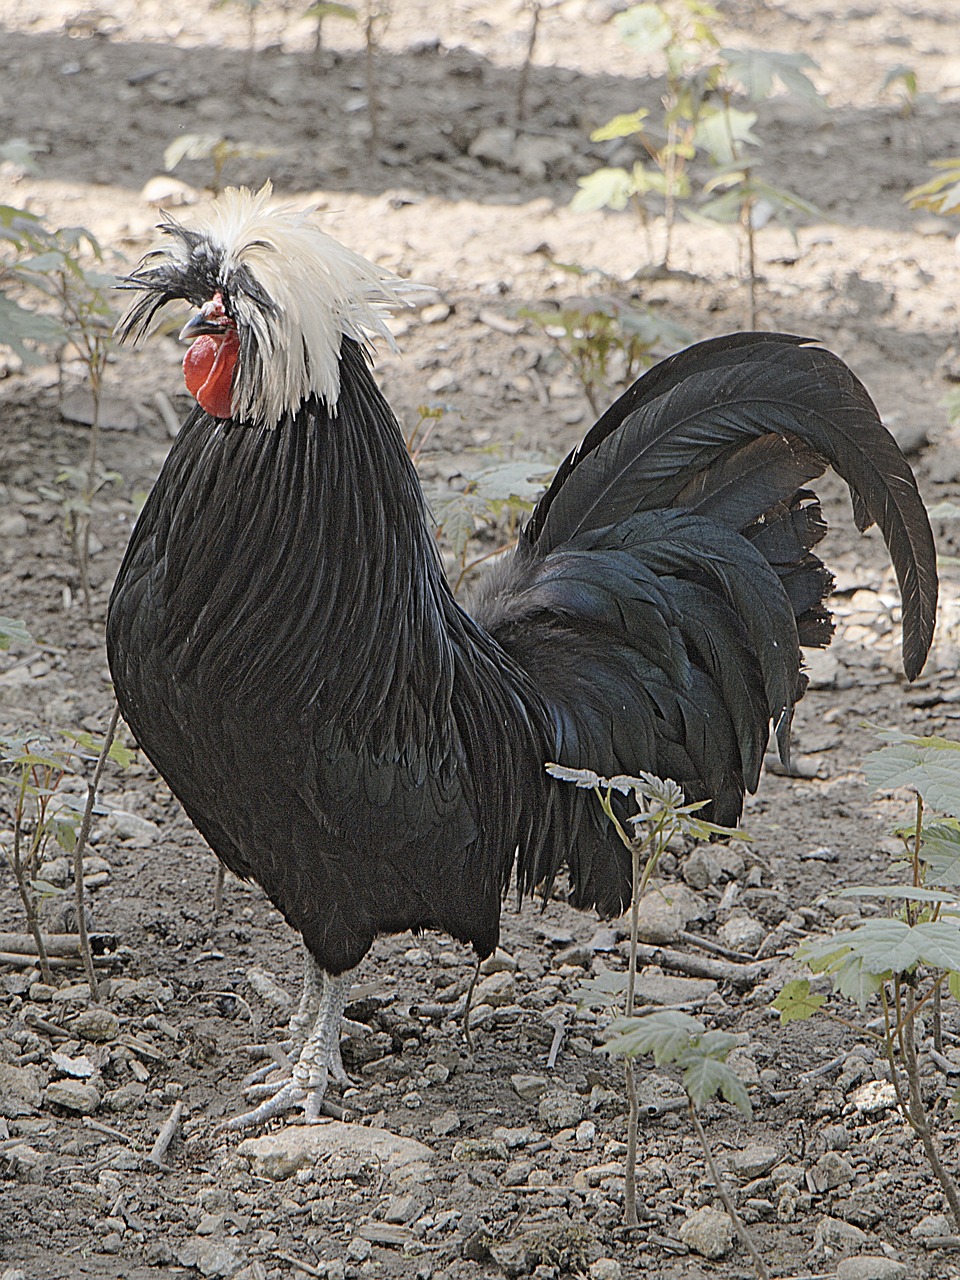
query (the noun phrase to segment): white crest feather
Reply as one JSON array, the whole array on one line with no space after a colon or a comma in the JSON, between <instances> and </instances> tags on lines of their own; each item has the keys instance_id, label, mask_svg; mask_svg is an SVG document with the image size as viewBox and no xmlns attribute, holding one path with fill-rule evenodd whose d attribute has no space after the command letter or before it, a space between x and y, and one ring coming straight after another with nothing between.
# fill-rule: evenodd
<instances>
[{"instance_id":1,"label":"white crest feather","mask_svg":"<svg viewBox=\"0 0 960 1280\"><path fill-rule=\"evenodd\" d=\"M396 346L385 319L392 310L411 303L410 294L425 292L423 287L406 281L337 242L316 225L313 208L298 211L288 205L271 207L272 187L268 181L257 193L243 187L226 189L190 227L221 260L221 273L226 280L238 268L245 268L272 306L265 308L241 289L231 293L230 302L241 336L245 329L255 340L233 383L232 415L240 420L272 426L314 393L335 413L340 389L340 347L344 334L366 346L377 336Z\"/></svg>"}]
</instances>

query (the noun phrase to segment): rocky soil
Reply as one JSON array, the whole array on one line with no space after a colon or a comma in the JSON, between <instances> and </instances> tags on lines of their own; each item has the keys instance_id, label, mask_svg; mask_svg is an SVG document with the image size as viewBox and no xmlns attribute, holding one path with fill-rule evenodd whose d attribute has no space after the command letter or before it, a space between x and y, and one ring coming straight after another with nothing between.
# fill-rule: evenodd
<instances>
[{"instance_id":1,"label":"rocky soil","mask_svg":"<svg viewBox=\"0 0 960 1280\"><path fill-rule=\"evenodd\" d=\"M258 1065L249 1046L280 1040L299 978L298 943L257 889L228 879L221 912L214 913L214 858L145 762L107 774L86 872L94 929L106 938L97 999L69 962L45 985L36 966L0 962L0 1269L3 1280L344 1277L468 1280L485 1276L742 1277L753 1270L728 1227L673 1075L641 1064L640 1229L622 1224L625 1101L620 1069L601 1054L606 1014L577 1005L583 977L624 968L624 930L551 901L505 912L501 951L483 966L468 1049L458 1029L472 957L442 936L381 939L362 965L350 1014L372 1030L344 1045L354 1085L339 1100L349 1125L281 1125L242 1141L217 1127L242 1107L242 1082ZM185 133L226 135L261 152L229 160L224 178L258 184L270 176L282 195L322 207L333 235L438 292L395 324L399 350L377 358L383 386L408 427L424 405L442 408L420 464L433 495L450 494L491 459L552 466L590 424L590 407L552 338L521 313L586 298L644 307L694 339L744 326L747 299L733 234L684 222L678 229L672 276L650 278L648 244L631 215L571 213L576 179L613 155L586 139L596 123L657 100L664 86L619 43L604 0L568 0L545 10L517 118L530 11L516 0L397 1L373 65L379 137L371 143L367 69L359 30L329 18L318 55L311 24L272 4L257 12L253 54L239 6L122 0L92 10L66 0L7 0L0 18L0 142L21 137L36 147L37 174L11 161L0 170L2 200L40 213L51 226L89 226L119 271L148 245L162 202L184 217L212 175L207 161L163 173L164 148ZM725 1104L706 1108L704 1122L738 1206L774 1276L960 1277L960 1242L916 1140L896 1114L884 1068L862 1036L826 1023L779 1026L768 1004L795 969L796 942L871 904L839 904L827 892L886 874L892 824L909 813L908 797L870 797L858 767L875 740L864 722L956 736L960 699L956 570L947 564L938 639L926 673L910 688L899 673L898 598L880 538L857 535L838 485L827 489L839 635L828 655L811 655L812 687L796 713L797 778L769 769L743 820L752 841L668 856L662 898L649 902L648 936L687 956L683 968L651 962L640 979L644 1005L682 1007L743 1036L733 1059L755 1105L750 1123ZM909 210L901 196L956 148L960 95L953 1L745 0L720 5L723 43L810 53L831 112L774 98L758 125L765 173L815 202L824 214L792 236L772 226L760 235L759 325L816 336L853 364L911 457L928 501L958 500L960 457L942 400L959 379L957 223ZM0 654L0 731L104 726L112 707L101 632L106 599L137 508L172 441L157 394L185 410L176 342L160 337L111 359L102 462L118 475L95 502L91 616L86 615L54 485L59 470L82 462L88 442L79 362L25 368L0 348L0 613L24 619L37 643ZM960 1016L944 1003L948 1073L927 1059L925 1083L952 1168L960 1134L946 1104L960 1074ZM23 932L23 916L8 866L0 866L0 932ZM919 96L905 105L883 78L899 64L916 70ZM954 554L955 524L937 521L941 551ZM11 795L0 792L0 839L8 840ZM44 874L63 883L67 868L53 859Z\"/></svg>"}]
</instances>

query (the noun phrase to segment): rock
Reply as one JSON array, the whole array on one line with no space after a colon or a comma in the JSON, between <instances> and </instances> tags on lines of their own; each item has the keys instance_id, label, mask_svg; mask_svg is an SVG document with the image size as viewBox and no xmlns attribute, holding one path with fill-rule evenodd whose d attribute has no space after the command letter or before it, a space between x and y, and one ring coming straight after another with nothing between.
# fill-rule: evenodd
<instances>
[{"instance_id":1,"label":"rock","mask_svg":"<svg viewBox=\"0 0 960 1280\"><path fill-rule=\"evenodd\" d=\"M88 1079L95 1074L96 1068L89 1058L84 1055L80 1057L72 1057L54 1050L50 1054L50 1061L58 1073L78 1079Z\"/></svg>"},{"instance_id":2,"label":"rock","mask_svg":"<svg viewBox=\"0 0 960 1280\"><path fill-rule=\"evenodd\" d=\"M490 1255L509 1280L529 1274L532 1268L533 1262L532 1253L524 1239L516 1239L497 1244L492 1244L489 1248Z\"/></svg>"},{"instance_id":3,"label":"rock","mask_svg":"<svg viewBox=\"0 0 960 1280\"><path fill-rule=\"evenodd\" d=\"M101 1095L94 1086L69 1079L52 1082L48 1085L44 1095L46 1104L56 1106L83 1115L92 1115L101 1106Z\"/></svg>"},{"instance_id":4,"label":"rock","mask_svg":"<svg viewBox=\"0 0 960 1280\"><path fill-rule=\"evenodd\" d=\"M730 1159L730 1166L733 1173L738 1177L745 1180L757 1178L769 1172L777 1162L780 1155L775 1147L753 1144L740 1151L732 1152Z\"/></svg>"},{"instance_id":5,"label":"rock","mask_svg":"<svg viewBox=\"0 0 960 1280\"><path fill-rule=\"evenodd\" d=\"M0 1062L0 1115L10 1119L31 1114L40 1106L43 1078L38 1068L33 1065L18 1067Z\"/></svg>"},{"instance_id":6,"label":"rock","mask_svg":"<svg viewBox=\"0 0 960 1280\"><path fill-rule=\"evenodd\" d=\"M605 1257L597 1259L590 1265L589 1272L590 1280L621 1280L622 1274L622 1269L620 1264L616 1259Z\"/></svg>"},{"instance_id":7,"label":"rock","mask_svg":"<svg viewBox=\"0 0 960 1280\"><path fill-rule=\"evenodd\" d=\"M481 963L480 968L481 975L485 976L500 972L515 973L519 967L516 959L506 951L498 947L495 952Z\"/></svg>"},{"instance_id":8,"label":"rock","mask_svg":"<svg viewBox=\"0 0 960 1280\"><path fill-rule=\"evenodd\" d=\"M738 912L731 915L718 930L720 941L732 949L753 955L767 936L767 929L761 922L742 912Z\"/></svg>"},{"instance_id":9,"label":"rock","mask_svg":"<svg viewBox=\"0 0 960 1280\"><path fill-rule=\"evenodd\" d=\"M459 1162L466 1163L478 1161L493 1160L505 1161L509 1158L506 1144L501 1140L490 1137L465 1138L455 1144L452 1153L452 1159Z\"/></svg>"},{"instance_id":10,"label":"rock","mask_svg":"<svg viewBox=\"0 0 960 1280\"><path fill-rule=\"evenodd\" d=\"M19 1143L15 1146L6 1148L0 1155L0 1159L8 1172L14 1176L17 1181L27 1183L41 1181L43 1168L46 1162L46 1158L43 1153L25 1143Z\"/></svg>"},{"instance_id":11,"label":"rock","mask_svg":"<svg viewBox=\"0 0 960 1280\"><path fill-rule=\"evenodd\" d=\"M41 863L37 874L39 879L60 888L65 886L72 880L72 868L69 860L65 857L57 857Z\"/></svg>"},{"instance_id":12,"label":"rock","mask_svg":"<svg viewBox=\"0 0 960 1280\"><path fill-rule=\"evenodd\" d=\"M849 1197L833 1200L833 1210L836 1215L863 1228L873 1227L884 1217L888 1210L878 1197L868 1191L854 1191Z\"/></svg>"},{"instance_id":13,"label":"rock","mask_svg":"<svg viewBox=\"0 0 960 1280\"><path fill-rule=\"evenodd\" d=\"M324 1124L301 1126L289 1126L262 1136L244 1140L238 1147L238 1153L249 1161L255 1174L277 1181L290 1177L300 1168L312 1166L322 1159L330 1158L332 1165L337 1158L368 1157L381 1165L384 1172L388 1174L403 1167L434 1159L430 1148L416 1140L400 1137L379 1128L332 1121Z\"/></svg>"},{"instance_id":14,"label":"rock","mask_svg":"<svg viewBox=\"0 0 960 1280\"><path fill-rule=\"evenodd\" d=\"M906 1266L892 1259L883 1256L859 1255L843 1259L837 1266L836 1273L837 1280L906 1280L908 1272Z\"/></svg>"},{"instance_id":15,"label":"rock","mask_svg":"<svg viewBox=\"0 0 960 1280\"><path fill-rule=\"evenodd\" d=\"M639 902L638 920L639 940L651 945L667 945L676 940L677 935L690 921L699 917L703 911L703 902L684 885L671 885L666 892L650 891ZM629 919L627 915L619 922L623 933L629 934Z\"/></svg>"},{"instance_id":16,"label":"rock","mask_svg":"<svg viewBox=\"0 0 960 1280\"><path fill-rule=\"evenodd\" d=\"M199 198L199 193L185 182L168 175L157 175L147 181L140 193L141 200L148 204L163 208L178 207L196 203Z\"/></svg>"},{"instance_id":17,"label":"rock","mask_svg":"<svg viewBox=\"0 0 960 1280\"><path fill-rule=\"evenodd\" d=\"M691 1249L702 1256L712 1259L718 1259L726 1255L731 1249L735 1233L732 1221L725 1212L706 1205L693 1213L680 1227L679 1234L682 1241Z\"/></svg>"},{"instance_id":18,"label":"rock","mask_svg":"<svg viewBox=\"0 0 960 1280\"><path fill-rule=\"evenodd\" d=\"M865 1115L876 1115L893 1108L897 1105L895 1087L889 1082L873 1080L865 1083L854 1091L850 1099L857 1111Z\"/></svg>"},{"instance_id":19,"label":"rock","mask_svg":"<svg viewBox=\"0 0 960 1280\"><path fill-rule=\"evenodd\" d=\"M593 948L588 944L580 944L576 943L557 952L553 958L553 967L559 967L563 965L569 965L589 969L592 965L594 953Z\"/></svg>"},{"instance_id":20,"label":"rock","mask_svg":"<svg viewBox=\"0 0 960 1280\"><path fill-rule=\"evenodd\" d=\"M177 1259L181 1266L198 1270L203 1276L227 1280L233 1276L244 1266L245 1260L232 1243L196 1237L187 1241L177 1250Z\"/></svg>"},{"instance_id":21,"label":"rock","mask_svg":"<svg viewBox=\"0 0 960 1280\"><path fill-rule=\"evenodd\" d=\"M565 139L546 136L524 135L517 139L513 149L512 164L519 172L522 177L530 181L542 181L557 164L569 159L572 154L571 144Z\"/></svg>"},{"instance_id":22,"label":"rock","mask_svg":"<svg viewBox=\"0 0 960 1280\"><path fill-rule=\"evenodd\" d=\"M459 1130L461 1126L461 1120L457 1112L453 1110L449 1110L431 1120L431 1130L437 1136L447 1136Z\"/></svg>"},{"instance_id":23,"label":"rock","mask_svg":"<svg viewBox=\"0 0 960 1280\"><path fill-rule=\"evenodd\" d=\"M831 1190L852 1181L854 1173L852 1165L835 1151L828 1151L807 1171L806 1179L809 1190L815 1193L820 1193Z\"/></svg>"},{"instance_id":24,"label":"rock","mask_svg":"<svg viewBox=\"0 0 960 1280\"><path fill-rule=\"evenodd\" d=\"M436 302L423 307L420 313L420 318L421 322L428 325L441 323L449 317L451 313L451 308L447 303L441 302Z\"/></svg>"},{"instance_id":25,"label":"rock","mask_svg":"<svg viewBox=\"0 0 960 1280\"><path fill-rule=\"evenodd\" d=\"M516 1094L522 1099L529 1102L537 1102L542 1098L548 1088L548 1082L546 1078L535 1075L526 1075L518 1073L511 1075L511 1083Z\"/></svg>"},{"instance_id":26,"label":"rock","mask_svg":"<svg viewBox=\"0 0 960 1280\"><path fill-rule=\"evenodd\" d=\"M825 1127L821 1133L821 1137L827 1150L838 1151L845 1151L850 1148L852 1141L850 1133L843 1125L831 1125Z\"/></svg>"},{"instance_id":27,"label":"rock","mask_svg":"<svg viewBox=\"0 0 960 1280\"><path fill-rule=\"evenodd\" d=\"M720 879L721 869L718 861L706 846L697 846L684 862L681 873L686 884L696 890L703 890L714 884Z\"/></svg>"},{"instance_id":28,"label":"rock","mask_svg":"<svg viewBox=\"0 0 960 1280\"><path fill-rule=\"evenodd\" d=\"M505 168L510 166L513 160L517 137L516 132L511 128L504 126L483 128L473 140L468 149L471 156L486 163L498 165Z\"/></svg>"},{"instance_id":29,"label":"rock","mask_svg":"<svg viewBox=\"0 0 960 1280\"><path fill-rule=\"evenodd\" d=\"M911 1237L920 1241L953 1235L954 1231L949 1219L943 1214L928 1214L909 1230Z\"/></svg>"},{"instance_id":30,"label":"rock","mask_svg":"<svg viewBox=\"0 0 960 1280\"><path fill-rule=\"evenodd\" d=\"M109 1010L97 1006L93 1006L78 1014L70 1023L70 1030L81 1038L91 1042L102 1043L114 1040L119 1033L120 1025L118 1017Z\"/></svg>"},{"instance_id":31,"label":"rock","mask_svg":"<svg viewBox=\"0 0 960 1280\"><path fill-rule=\"evenodd\" d=\"M114 810L107 817L105 827L119 838L134 847L147 847L157 841L161 835L158 825L135 814L122 810Z\"/></svg>"},{"instance_id":32,"label":"rock","mask_svg":"<svg viewBox=\"0 0 960 1280\"><path fill-rule=\"evenodd\" d=\"M384 1212L383 1219L387 1224L407 1225L419 1218L423 1212L423 1203L421 1199L411 1194L393 1196L388 1202Z\"/></svg>"},{"instance_id":33,"label":"rock","mask_svg":"<svg viewBox=\"0 0 960 1280\"><path fill-rule=\"evenodd\" d=\"M635 989L635 999L637 1004L654 1004L658 1005L695 1004L701 1003L716 991L718 985L716 980L666 976L653 971L637 974Z\"/></svg>"},{"instance_id":34,"label":"rock","mask_svg":"<svg viewBox=\"0 0 960 1280\"><path fill-rule=\"evenodd\" d=\"M459 390L460 385L458 377L452 369L446 368L440 368L427 380L427 388L431 393L452 392Z\"/></svg>"},{"instance_id":35,"label":"rock","mask_svg":"<svg viewBox=\"0 0 960 1280\"><path fill-rule=\"evenodd\" d=\"M870 1236L856 1226L837 1218L824 1216L816 1226L813 1241L813 1250L820 1256L836 1253L850 1253L858 1251L871 1240Z\"/></svg>"},{"instance_id":36,"label":"rock","mask_svg":"<svg viewBox=\"0 0 960 1280\"><path fill-rule=\"evenodd\" d=\"M803 654L804 668L808 677L810 689L826 689L835 687L840 670L840 661L833 650L804 649Z\"/></svg>"},{"instance_id":37,"label":"rock","mask_svg":"<svg viewBox=\"0 0 960 1280\"><path fill-rule=\"evenodd\" d=\"M512 974L507 971L499 971L485 977L478 983L475 993L477 1004L486 1004L494 1008L501 1007L514 1003L517 991L516 982Z\"/></svg>"},{"instance_id":38,"label":"rock","mask_svg":"<svg viewBox=\"0 0 960 1280\"><path fill-rule=\"evenodd\" d=\"M587 1101L579 1095L566 1090L553 1089L540 1099L538 1112L541 1122L549 1129L558 1130L574 1127L585 1118L587 1110Z\"/></svg>"},{"instance_id":39,"label":"rock","mask_svg":"<svg viewBox=\"0 0 960 1280\"><path fill-rule=\"evenodd\" d=\"M131 1081L106 1094L104 1098L104 1104L109 1110L119 1113L133 1110L140 1106L146 1095L146 1085L137 1081Z\"/></svg>"},{"instance_id":40,"label":"rock","mask_svg":"<svg viewBox=\"0 0 960 1280\"><path fill-rule=\"evenodd\" d=\"M254 966L247 971L246 980L248 984L264 1002L282 1014L286 1013L291 1005L291 997L279 984L273 974Z\"/></svg>"}]
</instances>

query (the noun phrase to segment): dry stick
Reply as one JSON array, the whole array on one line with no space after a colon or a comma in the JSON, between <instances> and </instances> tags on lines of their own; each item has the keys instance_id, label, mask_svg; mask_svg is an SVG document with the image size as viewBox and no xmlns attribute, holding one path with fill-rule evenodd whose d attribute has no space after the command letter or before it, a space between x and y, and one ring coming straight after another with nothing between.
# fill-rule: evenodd
<instances>
[{"instance_id":1,"label":"dry stick","mask_svg":"<svg viewBox=\"0 0 960 1280\"><path fill-rule=\"evenodd\" d=\"M532 13L531 27L527 47L525 59L520 72L517 99L517 122L522 124L526 114L526 96L528 85L530 69L534 53L542 10L541 0L530 0L528 5Z\"/></svg>"},{"instance_id":2,"label":"dry stick","mask_svg":"<svg viewBox=\"0 0 960 1280\"><path fill-rule=\"evenodd\" d=\"M17 952L0 952L0 965L16 969L30 969L39 963L41 958L36 954ZM47 956L46 961L46 968L50 971L45 980L49 982L52 972L76 967L84 963L82 955L72 956ZM92 958L95 967L106 968L114 964L114 958L97 956Z\"/></svg>"},{"instance_id":3,"label":"dry stick","mask_svg":"<svg viewBox=\"0 0 960 1280\"><path fill-rule=\"evenodd\" d=\"M691 1098L687 1103L692 1122L705 1155L709 1170L719 1196L753 1262L758 1276L763 1280L770 1280L770 1273L763 1259L757 1250L752 1238L738 1213L716 1165L703 1127L695 1107Z\"/></svg>"},{"instance_id":4,"label":"dry stick","mask_svg":"<svg viewBox=\"0 0 960 1280\"><path fill-rule=\"evenodd\" d=\"M0 932L0 951L22 955L36 961L38 955L35 936L26 934ZM54 934L43 937L44 950L48 956L71 957L79 958L79 934ZM97 935L103 937L109 935Z\"/></svg>"},{"instance_id":5,"label":"dry stick","mask_svg":"<svg viewBox=\"0 0 960 1280\"><path fill-rule=\"evenodd\" d=\"M164 1163L164 1157L177 1131L183 1111L183 1101L177 1101L168 1118L162 1127L147 1159L154 1164L162 1167Z\"/></svg>"},{"instance_id":6,"label":"dry stick","mask_svg":"<svg viewBox=\"0 0 960 1280\"><path fill-rule=\"evenodd\" d=\"M942 1162L939 1151L922 1099L915 1038L915 1020L912 1015L915 997L912 987L908 987L906 994L907 1017L904 1022L902 1037L910 1104L908 1116L911 1126L920 1138L928 1161L939 1181L949 1204L954 1221L960 1231L960 1192L954 1179Z\"/></svg>"},{"instance_id":7,"label":"dry stick","mask_svg":"<svg viewBox=\"0 0 960 1280\"><path fill-rule=\"evenodd\" d=\"M73 853L73 865L77 912L77 925L81 952L92 998L97 1001L99 992L89 935L86 927L82 859L91 825L97 790L116 731L119 718L119 706L115 704L102 747L92 778L88 784L86 805Z\"/></svg>"}]
</instances>

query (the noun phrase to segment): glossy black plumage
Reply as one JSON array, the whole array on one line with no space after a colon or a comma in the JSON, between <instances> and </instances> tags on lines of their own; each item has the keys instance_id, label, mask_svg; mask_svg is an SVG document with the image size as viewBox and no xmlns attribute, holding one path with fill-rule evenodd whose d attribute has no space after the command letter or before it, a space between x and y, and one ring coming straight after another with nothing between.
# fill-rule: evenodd
<instances>
[{"instance_id":1,"label":"glossy black plumage","mask_svg":"<svg viewBox=\"0 0 960 1280\"><path fill-rule=\"evenodd\" d=\"M827 644L833 628L823 602L832 579L812 550L825 529L810 483L831 463L851 485L858 525L877 521L890 547L904 597L904 657L908 676L918 674L932 638L937 588L933 540L913 476L861 385L837 358L792 336L748 333L697 345L651 370L608 410L565 464L530 519L516 551L487 575L467 613L446 586L418 483L400 433L355 341L344 337L336 417L313 397L272 428L213 420L198 407L182 429L135 529L111 599L107 649L123 716L202 833L231 870L258 881L329 973L352 967L380 932L438 926L487 955L497 942L501 898L515 865L518 887L527 891L569 865L574 902L617 912L629 891L629 863L591 798L546 776L546 760L615 773L645 770L680 781L690 799L711 799L719 822L737 821L745 789L754 789L772 723L784 749L793 705L803 689L799 644Z\"/></svg>"}]
</instances>

